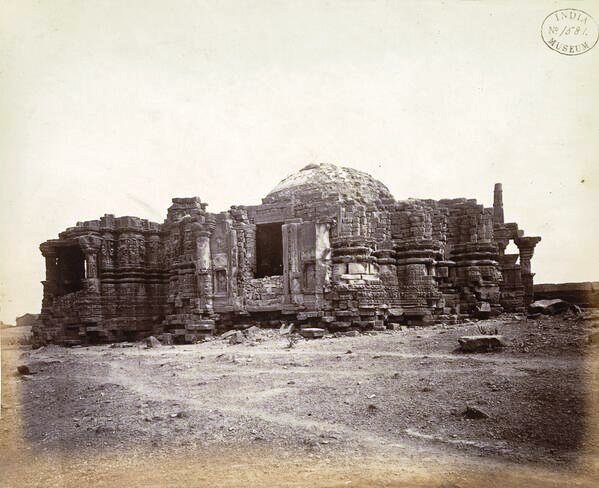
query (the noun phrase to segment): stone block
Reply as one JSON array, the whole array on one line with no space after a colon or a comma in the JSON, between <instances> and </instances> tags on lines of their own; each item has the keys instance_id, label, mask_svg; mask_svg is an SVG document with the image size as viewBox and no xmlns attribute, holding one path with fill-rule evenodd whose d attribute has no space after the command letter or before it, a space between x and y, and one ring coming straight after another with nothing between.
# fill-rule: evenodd
<instances>
[{"instance_id":1,"label":"stone block","mask_svg":"<svg viewBox=\"0 0 599 488\"><path fill-rule=\"evenodd\" d=\"M499 350L507 346L507 344L502 335L477 335L475 336L464 336L459 338L458 341L461 352L490 352Z\"/></svg>"},{"instance_id":2,"label":"stone block","mask_svg":"<svg viewBox=\"0 0 599 488\"><path fill-rule=\"evenodd\" d=\"M304 328L299 331L300 334L305 338L315 339L316 338L322 338L326 332L325 329L319 328Z\"/></svg>"}]
</instances>

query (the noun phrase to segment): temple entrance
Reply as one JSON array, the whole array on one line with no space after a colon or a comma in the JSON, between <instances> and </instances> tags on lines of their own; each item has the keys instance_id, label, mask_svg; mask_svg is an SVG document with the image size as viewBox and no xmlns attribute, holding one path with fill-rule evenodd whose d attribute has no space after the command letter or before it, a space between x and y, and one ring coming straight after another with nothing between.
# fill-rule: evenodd
<instances>
[{"instance_id":1,"label":"temple entrance","mask_svg":"<svg viewBox=\"0 0 599 488\"><path fill-rule=\"evenodd\" d=\"M258 224L256 227L256 278L262 278L270 276L278 276L283 275L283 255L282 232L282 223L270 223L268 224Z\"/></svg>"},{"instance_id":2,"label":"temple entrance","mask_svg":"<svg viewBox=\"0 0 599 488\"><path fill-rule=\"evenodd\" d=\"M58 295L63 295L75 292L83 289L83 281L85 278L85 257L79 246L68 246L59 248L57 256L58 280Z\"/></svg>"}]
</instances>

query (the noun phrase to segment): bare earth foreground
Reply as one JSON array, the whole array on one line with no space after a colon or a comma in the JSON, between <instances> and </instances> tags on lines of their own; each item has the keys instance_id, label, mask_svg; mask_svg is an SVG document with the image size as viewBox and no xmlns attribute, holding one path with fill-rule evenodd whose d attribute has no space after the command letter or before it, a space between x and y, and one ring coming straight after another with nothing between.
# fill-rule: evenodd
<instances>
[{"instance_id":1,"label":"bare earth foreground","mask_svg":"<svg viewBox=\"0 0 599 488\"><path fill-rule=\"evenodd\" d=\"M487 486L598 486L599 345L589 343L589 336L598 330L598 319L544 318L532 321L507 315L499 319L457 325L416 328L350 337L300 340L294 345L276 330L263 330L243 343L232 345L221 339L194 345L147 347L139 343L65 349L51 346L35 350L10 345L3 348L0 486L433 486L444 487ZM455 351L458 336L477 334L479 325L500 331L510 343L503 352L464 355ZM463 413L467 405L484 412L489 418L468 419ZM15 375L17 365L28 365L33 375Z\"/></svg>"}]
</instances>

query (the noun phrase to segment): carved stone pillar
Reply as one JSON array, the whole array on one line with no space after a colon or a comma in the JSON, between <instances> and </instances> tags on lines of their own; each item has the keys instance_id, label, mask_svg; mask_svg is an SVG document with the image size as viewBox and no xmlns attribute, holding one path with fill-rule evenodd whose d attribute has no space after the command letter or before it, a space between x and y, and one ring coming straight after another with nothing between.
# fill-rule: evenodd
<instances>
[{"instance_id":1,"label":"carved stone pillar","mask_svg":"<svg viewBox=\"0 0 599 488\"><path fill-rule=\"evenodd\" d=\"M490 241L460 243L451 249L451 259L456 263L455 272L455 286L461 290L460 297L460 308L462 312L473 313L484 302L489 303L491 307L498 310L500 306L501 296L500 286L502 278L497 245Z\"/></svg>"},{"instance_id":2,"label":"carved stone pillar","mask_svg":"<svg viewBox=\"0 0 599 488\"><path fill-rule=\"evenodd\" d=\"M496 183L494 187L493 215L493 220L495 224L503 224L504 222L503 197L502 199L502 183Z\"/></svg>"},{"instance_id":3,"label":"carved stone pillar","mask_svg":"<svg viewBox=\"0 0 599 488\"><path fill-rule=\"evenodd\" d=\"M196 264L197 280L199 296L199 306L201 311L211 313L213 309L213 284L210 244L211 231L207 230L199 230L196 234Z\"/></svg>"},{"instance_id":4,"label":"carved stone pillar","mask_svg":"<svg viewBox=\"0 0 599 488\"><path fill-rule=\"evenodd\" d=\"M160 267L160 260L161 240L159 234L150 234L146 240L146 265L152 268Z\"/></svg>"},{"instance_id":5,"label":"carved stone pillar","mask_svg":"<svg viewBox=\"0 0 599 488\"><path fill-rule=\"evenodd\" d=\"M97 252L87 248L84 252L86 263L86 279L94 279L98 278Z\"/></svg>"},{"instance_id":6,"label":"carved stone pillar","mask_svg":"<svg viewBox=\"0 0 599 488\"><path fill-rule=\"evenodd\" d=\"M379 281L377 259L372 253L375 244L374 239L358 235L356 236L344 236L331 239L332 259L333 266L332 275L333 281L338 282L357 283L365 281Z\"/></svg>"},{"instance_id":7,"label":"carved stone pillar","mask_svg":"<svg viewBox=\"0 0 599 488\"><path fill-rule=\"evenodd\" d=\"M535 247L541 239L540 237L520 237L514 240L520 252L520 260L522 283L524 287L524 305L527 306L533 301L533 280L534 274L531 269L531 260L533 256Z\"/></svg>"},{"instance_id":8,"label":"carved stone pillar","mask_svg":"<svg viewBox=\"0 0 599 488\"><path fill-rule=\"evenodd\" d=\"M43 313L45 309L51 306L55 295L56 295L58 286L58 277L57 254L56 248L45 243L40 246L40 250L45 259L46 272L45 281L42 282L43 286L42 313Z\"/></svg>"},{"instance_id":9,"label":"carved stone pillar","mask_svg":"<svg viewBox=\"0 0 599 488\"><path fill-rule=\"evenodd\" d=\"M399 286L395 253L393 249L393 244L390 240L379 244L381 247L373 252L373 256L376 258L379 272L379 277L384 287L386 298L385 302L390 308L386 314L392 313L393 316L399 316L399 311L398 306L400 302L399 295Z\"/></svg>"},{"instance_id":10,"label":"carved stone pillar","mask_svg":"<svg viewBox=\"0 0 599 488\"><path fill-rule=\"evenodd\" d=\"M428 320L431 314L435 312L438 307L442 308L442 295L438 290L435 278L435 263L441 256L440 243L432 239L423 239L419 238L397 242L395 246L396 266L401 304L404 309L406 316L411 317L415 320Z\"/></svg>"},{"instance_id":11,"label":"carved stone pillar","mask_svg":"<svg viewBox=\"0 0 599 488\"><path fill-rule=\"evenodd\" d=\"M85 257L87 270L86 277L88 279L95 279L99 277L98 266L98 255L102 244L102 240L99 236L83 236L78 238L78 242Z\"/></svg>"},{"instance_id":12,"label":"carved stone pillar","mask_svg":"<svg viewBox=\"0 0 599 488\"><path fill-rule=\"evenodd\" d=\"M103 240L99 236L91 235L87 236L82 236L77 239L85 258L86 267L85 286L86 298L82 300L80 312L81 318L89 322L93 322L97 323L101 322L102 314L100 304L100 284L98 264L98 259Z\"/></svg>"},{"instance_id":13,"label":"carved stone pillar","mask_svg":"<svg viewBox=\"0 0 599 488\"><path fill-rule=\"evenodd\" d=\"M330 228L330 223L326 221L315 223L315 290L318 307L323 303L324 288L328 285L330 278L331 259Z\"/></svg>"}]
</instances>

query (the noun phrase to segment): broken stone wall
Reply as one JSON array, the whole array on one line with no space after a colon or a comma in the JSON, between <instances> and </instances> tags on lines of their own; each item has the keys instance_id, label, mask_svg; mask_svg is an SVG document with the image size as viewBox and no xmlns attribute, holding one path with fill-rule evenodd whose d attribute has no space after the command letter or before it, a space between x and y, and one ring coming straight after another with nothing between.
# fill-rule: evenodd
<instances>
[{"instance_id":1,"label":"broken stone wall","mask_svg":"<svg viewBox=\"0 0 599 488\"><path fill-rule=\"evenodd\" d=\"M594 308L599 307L599 282L582 282L580 283L541 284L534 284L534 300L541 300L561 299L577 305L584 308Z\"/></svg>"}]
</instances>

